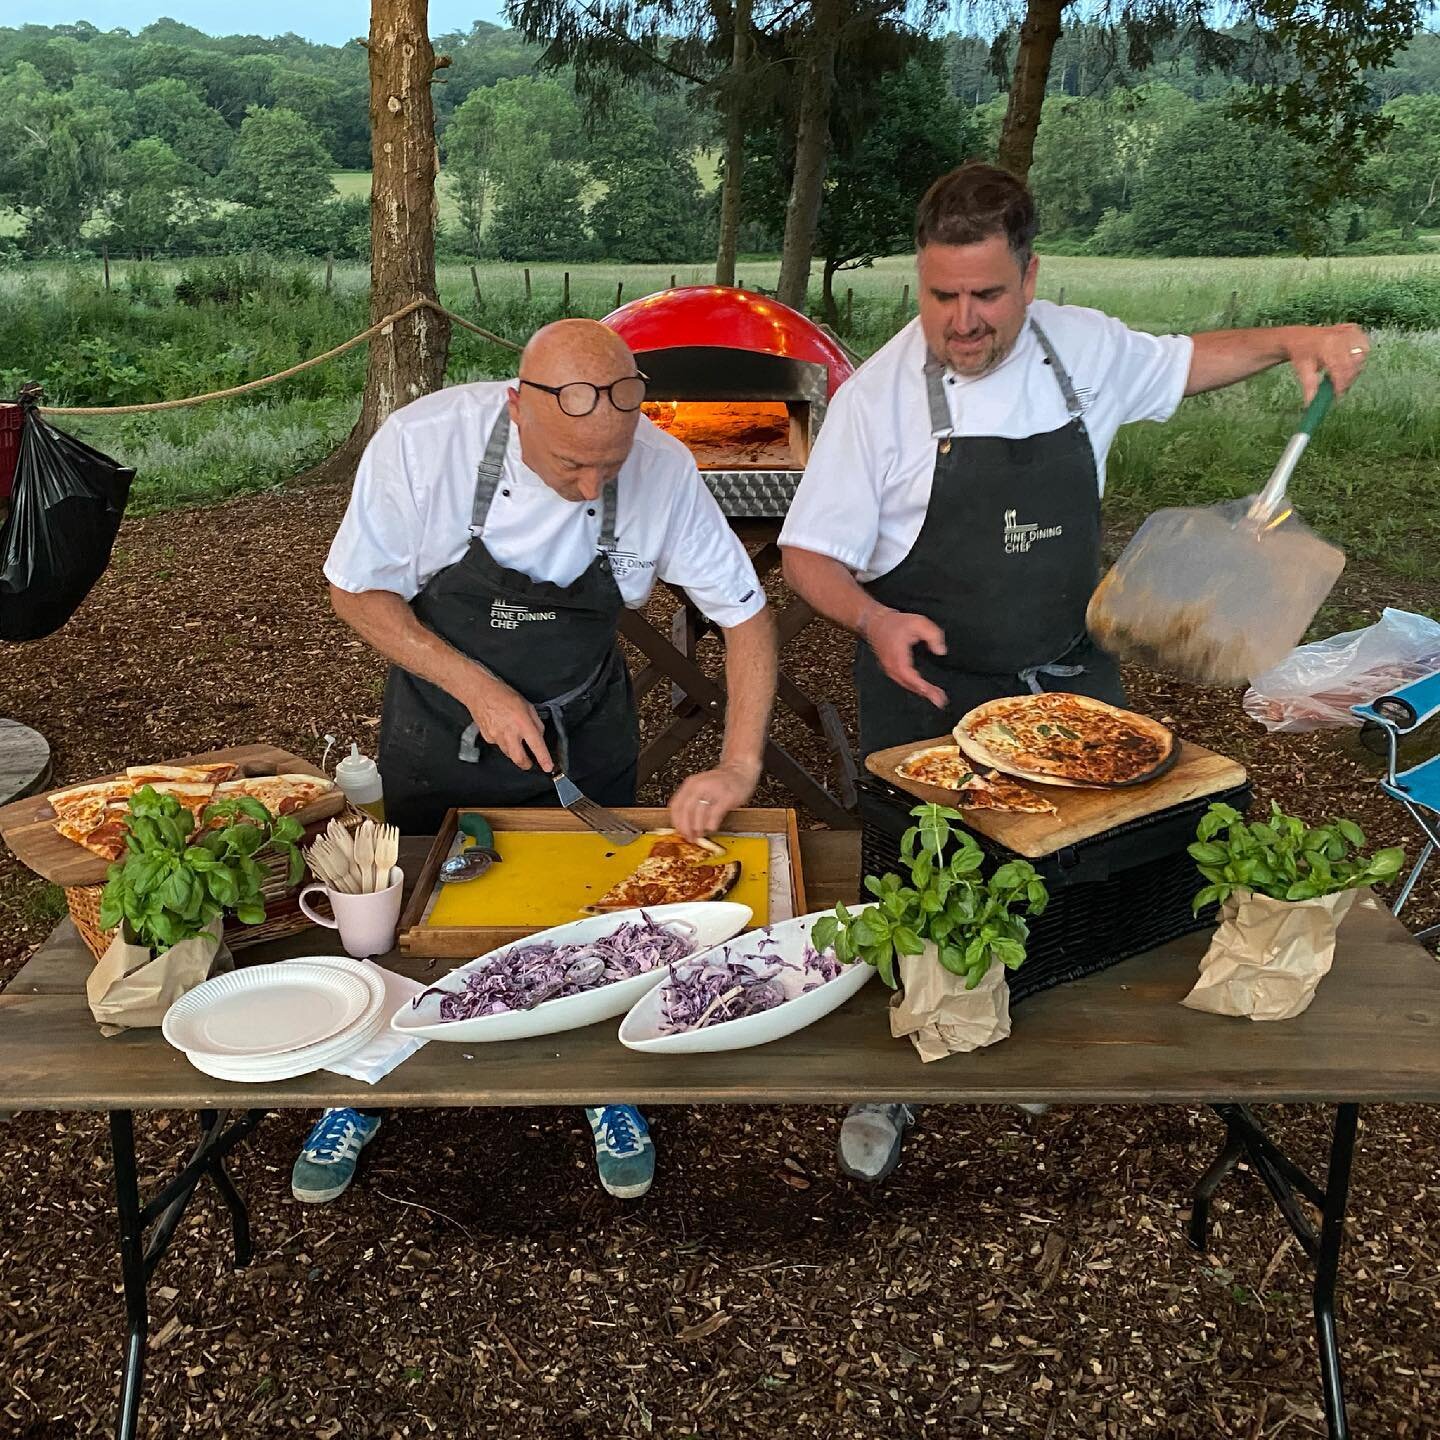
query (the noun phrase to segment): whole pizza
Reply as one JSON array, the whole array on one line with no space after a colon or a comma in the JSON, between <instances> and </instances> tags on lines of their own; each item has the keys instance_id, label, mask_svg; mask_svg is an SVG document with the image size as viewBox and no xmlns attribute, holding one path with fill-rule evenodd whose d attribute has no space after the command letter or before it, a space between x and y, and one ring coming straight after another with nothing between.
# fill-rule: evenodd
<instances>
[{"instance_id":1,"label":"whole pizza","mask_svg":"<svg viewBox=\"0 0 1440 1440\"><path fill-rule=\"evenodd\" d=\"M996 699L970 711L953 730L958 746L976 763L1027 780L1067 786L1105 788L1132 785L1157 776L1174 760L1177 741L1170 730L1148 717L1084 696L1061 692Z\"/></svg>"}]
</instances>

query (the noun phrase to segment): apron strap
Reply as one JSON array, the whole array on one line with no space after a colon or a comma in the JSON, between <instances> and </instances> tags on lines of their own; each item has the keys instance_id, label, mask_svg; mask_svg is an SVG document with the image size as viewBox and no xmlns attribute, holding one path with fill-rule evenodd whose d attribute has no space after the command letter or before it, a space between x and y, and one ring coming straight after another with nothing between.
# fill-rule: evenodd
<instances>
[{"instance_id":1,"label":"apron strap","mask_svg":"<svg viewBox=\"0 0 1440 1440\"><path fill-rule=\"evenodd\" d=\"M1049 339L1033 317L1029 324L1046 358L1050 364L1062 394L1068 412L1072 420L1081 418L1083 412L1068 372Z\"/></svg>"},{"instance_id":2,"label":"apron strap","mask_svg":"<svg viewBox=\"0 0 1440 1440\"><path fill-rule=\"evenodd\" d=\"M954 432L948 401L945 393L944 378L945 368L944 363L933 356L927 349L924 371L932 438L939 439L952 436Z\"/></svg>"},{"instance_id":3,"label":"apron strap","mask_svg":"<svg viewBox=\"0 0 1440 1440\"><path fill-rule=\"evenodd\" d=\"M477 537L482 534L495 493L502 475L510 428L508 403L502 406L489 434L484 455L477 469L477 477L472 506L471 526L472 534Z\"/></svg>"},{"instance_id":4,"label":"apron strap","mask_svg":"<svg viewBox=\"0 0 1440 1440\"><path fill-rule=\"evenodd\" d=\"M607 553L614 550L616 543L617 498L618 480L612 480L604 486L602 494L602 526L598 544L599 551Z\"/></svg>"}]
</instances>

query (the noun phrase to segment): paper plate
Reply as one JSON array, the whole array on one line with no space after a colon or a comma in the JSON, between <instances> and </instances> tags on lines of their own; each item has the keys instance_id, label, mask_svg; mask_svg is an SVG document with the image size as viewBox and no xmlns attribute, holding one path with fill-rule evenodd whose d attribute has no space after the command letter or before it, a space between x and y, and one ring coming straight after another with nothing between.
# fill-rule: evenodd
<instances>
[{"instance_id":1,"label":"paper plate","mask_svg":"<svg viewBox=\"0 0 1440 1440\"><path fill-rule=\"evenodd\" d=\"M234 971L205 981L172 1004L162 1021L162 1033L170 1044L189 1053L233 1059L267 1057L312 1047L346 1031L363 1017L374 994L363 973L303 962L285 962Z\"/></svg>"}]
</instances>

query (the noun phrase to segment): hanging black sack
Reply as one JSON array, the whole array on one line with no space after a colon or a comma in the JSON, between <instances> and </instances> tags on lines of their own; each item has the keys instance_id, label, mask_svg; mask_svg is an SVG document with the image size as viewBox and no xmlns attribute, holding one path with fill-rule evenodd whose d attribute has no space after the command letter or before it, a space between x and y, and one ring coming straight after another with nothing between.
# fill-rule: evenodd
<instances>
[{"instance_id":1,"label":"hanging black sack","mask_svg":"<svg viewBox=\"0 0 1440 1440\"><path fill-rule=\"evenodd\" d=\"M15 642L39 639L59 629L69 619L107 567L135 472L47 423L39 409L39 386L26 386L19 398L21 421L9 515L0 529L0 640Z\"/></svg>"}]
</instances>

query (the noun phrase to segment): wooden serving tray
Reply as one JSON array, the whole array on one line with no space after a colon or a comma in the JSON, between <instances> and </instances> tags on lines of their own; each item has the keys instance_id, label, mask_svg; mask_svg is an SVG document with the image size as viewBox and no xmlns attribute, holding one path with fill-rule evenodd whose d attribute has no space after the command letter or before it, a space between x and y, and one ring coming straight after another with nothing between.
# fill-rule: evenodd
<instances>
[{"instance_id":1,"label":"wooden serving tray","mask_svg":"<svg viewBox=\"0 0 1440 1440\"><path fill-rule=\"evenodd\" d=\"M1125 824L1195 799L1235 788L1248 780L1246 769L1237 762L1188 741L1178 740L1176 761L1164 774L1152 780L1122 789L1083 789L1022 782L1058 806L1058 815L1014 814L965 808L961 793L901 776L895 768L918 749L955 743L949 735L874 752L865 758L865 768L879 779L922 800L961 810L966 826L1025 857L1036 859Z\"/></svg>"},{"instance_id":2,"label":"wooden serving tray","mask_svg":"<svg viewBox=\"0 0 1440 1440\"><path fill-rule=\"evenodd\" d=\"M0 809L0 836L22 863L48 881L66 888L104 883L109 862L59 835L52 826L56 815L45 792L16 801ZM153 763L179 765L223 761L234 763L247 777L285 773L325 776L321 768L289 752L270 745L251 745L216 750ZM345 795L338 789L293 815L304 826L340 813L345 806ZM95 781L118 778L122 771L95 777ZM68 786L51 786L51 792Z\"/></svg>"},{"instance_id":3,"label":"wooden serving tray","mask_svg":"<svg viewBox=\"0 0 1440 1440\"><path fill-rule=\"evenodd\" d=\"M450 853L456 836L459 816L473 809L450 809L430 849L399 923L398 947L407 954L451 958L472 958L548 927L539 923L436 925L427 921L438 886L438 867ZM795 916L807 913L798 830L793 809L747 808L734 811L727 819L726 833L778 835L785 838L791 878L791 898ZM479 810L497 833L518 831L560 834L588 833L588 826L561 808L484 808ZM613 812L649 832L669 825L669 814L664 808L616 808ZM504 886L504 861L490 869L477 884ZM565 919L584 919L578 908ZM637 848L636 861L644 854Z\"/></svg>"}]
</instances>

